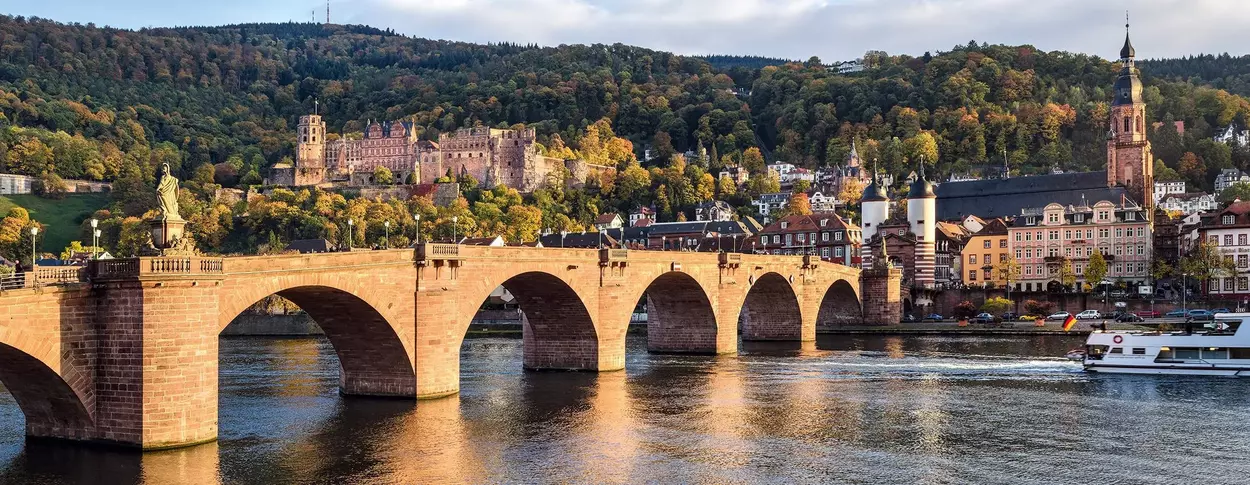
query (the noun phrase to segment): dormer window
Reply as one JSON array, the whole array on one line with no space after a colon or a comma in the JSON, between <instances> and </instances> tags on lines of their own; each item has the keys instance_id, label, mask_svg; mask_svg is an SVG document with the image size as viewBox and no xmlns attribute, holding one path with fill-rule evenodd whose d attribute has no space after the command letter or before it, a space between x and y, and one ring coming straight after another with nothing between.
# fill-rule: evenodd
<instances>
[{"instance_id":1,"label":"dormer window","mask_svg":"<svg viewBox=\"0 0 1250 485\"><path fill-rule=\"evenodd\" d=\"M783 221L780 224L781 229L786 229L788 226L788 222Z\"/></svg>"},{"instance_id":2,"label":"dormer window","mask_svg":"<svg viewBox=\"0 0 1250 485\"><path fill-rule=\"evenodd\" d=\"M1235 223L1235 216L1233 215L1224 215L1222 218L1222 224L1227 225L1231 225Z\"/></svg>"},{"instance_id":3,"label":"dormer window","mask_svg":"<svg viewBox=\"0 0 1250 485\"><path fill-rule=\"evenodd\" d=\"M1131 212L1127 212L1129 213L1125 213L1125 220L1128 221L1134 221L1135 219L1135 214Z\"/></svg>"}]
</instances>

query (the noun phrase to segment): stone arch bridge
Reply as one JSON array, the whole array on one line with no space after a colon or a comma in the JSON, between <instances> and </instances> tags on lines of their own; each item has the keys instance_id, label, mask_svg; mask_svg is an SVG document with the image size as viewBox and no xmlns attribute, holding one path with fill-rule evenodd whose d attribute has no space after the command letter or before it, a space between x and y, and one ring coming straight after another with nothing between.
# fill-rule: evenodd
<instances>
[{"instance_id":1,"label":"stone arch bridge","mask_svg":"<svg viewBox=\"0 0 1250 485\"><path fill-rule=\"evenodd\" d=\"M436 399L459 390L459 350L471 319L493 289L504 285L516 298L526 317L523 331L525 368L608 371L624 369L626 332L635 307L644 297L649 311L648 346L653 352L736 353L738 340L814 340L817 323L844 323L876 318L897 318L899 270L861 278L860 270L822 262L812 257L674 252L470 246L423 244L414 249L228 258L160 257L97 261L85 269L39 269L16 288L0 291L0 379L25 413L28 436L99 442L149 449L183 446L217 439L218 335L236 316L261 299L275 293L295 302L321 326L339 357L343 394Z\"/></svg>"}]
</instances>

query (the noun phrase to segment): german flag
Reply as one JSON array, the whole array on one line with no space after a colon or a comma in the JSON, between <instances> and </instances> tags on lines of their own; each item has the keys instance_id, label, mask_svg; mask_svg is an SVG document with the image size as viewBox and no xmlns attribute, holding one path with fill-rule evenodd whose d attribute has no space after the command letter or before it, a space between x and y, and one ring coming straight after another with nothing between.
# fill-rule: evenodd
<instances>
[{"instance_id":1,"label":"german flag","mask_svg":"<svg viewBox=\"0 0 1250 485\"><path fill-rule=\"evenodd\" d=\"M1062 330L1066 332L1070 330L1077 322L1075 315L1069 313L1063 322L1062 326Z\"/></svg>"}]
</instances>

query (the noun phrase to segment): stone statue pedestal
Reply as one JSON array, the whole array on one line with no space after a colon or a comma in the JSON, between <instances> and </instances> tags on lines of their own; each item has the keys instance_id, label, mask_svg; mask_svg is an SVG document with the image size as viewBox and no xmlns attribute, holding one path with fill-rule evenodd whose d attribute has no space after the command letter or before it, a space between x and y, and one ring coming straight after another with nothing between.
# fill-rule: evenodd
<instances>
[{"instance_id":1,"label":"stone statue pedestal","mask_svg":"<svg viewBox=\"0 0 1250 485\"><path fill-rule=\"evenodd\" d=\"M150 245L139 252L143 256L190 256L199 254L189 235L185 234L185 227L188 222L179 218L175 219L158 219L149 222L151 239Z\"/></svg>"},{"instance_id":2,"label":"stone statue pedestal","mask_svg":"<svg viewBox=\"0 0 1250 485\"><path fill-rule=\"evenodd\" d=\"M173 246L175 242L183 237L184 231L187 221L179 219L161 219L150 221L150 227L153 246L159 249L167 249Z\"/></svg>"}]
</instances>

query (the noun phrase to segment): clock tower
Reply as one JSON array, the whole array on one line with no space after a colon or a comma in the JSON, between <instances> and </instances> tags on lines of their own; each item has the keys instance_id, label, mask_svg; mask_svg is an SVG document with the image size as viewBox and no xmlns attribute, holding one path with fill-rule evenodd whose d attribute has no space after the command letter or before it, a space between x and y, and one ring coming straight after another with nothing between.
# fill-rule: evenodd
<instances>
[{"instance_id":1,"label":"clock tower","mask_svg":"<svg viewBox=\"0 0 1250 485\"><path fill-rule=\"evenodd\" d=\"M1124 186L1131 197L1145 208L1148 219L1152 218L1154 209L1153 190L1153 158L1150 144L1146 137L1146 106L1142 98L1142 83L1134 63L1135 51L1129 39L1126 23L1126 38L1120 54L1121 69L1113 87L1114 99L1110 108L1110 128L1107 134L1107 168L1108 186Z\"/></svg>"}]
</instances>

